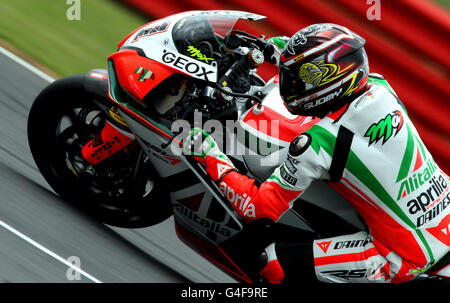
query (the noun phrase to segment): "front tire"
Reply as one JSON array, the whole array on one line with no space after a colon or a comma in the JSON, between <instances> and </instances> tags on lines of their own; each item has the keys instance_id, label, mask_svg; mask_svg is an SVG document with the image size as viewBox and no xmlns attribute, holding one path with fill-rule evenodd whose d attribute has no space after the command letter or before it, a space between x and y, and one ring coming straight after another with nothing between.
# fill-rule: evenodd
<instances>
[{"instance_id":1,"label":"front tire","mask_svg":"<svg viewBox=\"0 0 450 303\"><path fill-rule=\"evenodd\" d=\"M101 131L98 121L105 120L104 114L93 103L91 97L84 89L84 75L76 75L57 80L51 84L40 93L33 104L29 113L27 129L29 145L34 159L38 168L51 187L66 201L83 210L91 216L103 223L120 227L135 228L150 226L162 222L172 215L170 198L154 168L149 161L142 161L139 177L135 172L136 182L127 182L127 178L117 179L117 174L126 174L137 162L132 161L141 161L145 156L137 143L127 146L127 153L119 153L94 166L89 164L81 157L81 147ZM115 190L119 186L123 186L120 191ZM145 175L141 170L145 168Z\"/></svg>"}]
</instances>

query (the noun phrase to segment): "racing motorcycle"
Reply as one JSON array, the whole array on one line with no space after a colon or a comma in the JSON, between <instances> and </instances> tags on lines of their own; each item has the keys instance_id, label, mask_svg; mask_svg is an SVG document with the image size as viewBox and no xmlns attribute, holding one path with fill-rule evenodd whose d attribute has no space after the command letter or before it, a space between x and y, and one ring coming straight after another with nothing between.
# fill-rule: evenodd
<instances>
[{"instance_id":1,"label":"racing motorcycle","mask_svg":"<svg viewBox=\"0 0 450 303\"><path fill-rule=\"evenodd\" d=\"M237 28L238 21L253 22L264 20L264 16L238 11L192 11L171 16L151 22L134 31L119 43L118 50L107 59L107 70L95 69L84 75L74 75L54 81L39 94L32 106L28 120L28 135L31 152L42 175L58 195L103 223L126 228L138 228L158 224L173 215L178 238L237 280L247 282L260 281L258 257L264 247L276 240L310 237L320 238L351 233L367 229L349 203L322 181L314 182L297 203L275 225L267 225L263 222L247 224L238 216L224 196L232 196L234 192L222 192L195 160L177 151L189 131L199 120L221 122L215 124L214 134L222 133L223 142L244 152L238 153L229 152L229 156L241 173L263 182L285 158L290 143L295 137L317 122L317 118L291 115L284 106L278 90L278 78L274 77L266 82L258 74L258 68L265 61L273 61L275 49L264 40L264 36L257 37ZM232 120L232 127L220 127ZM275 121L276 127L269 126Z\"/></svg>"}]
</instances>

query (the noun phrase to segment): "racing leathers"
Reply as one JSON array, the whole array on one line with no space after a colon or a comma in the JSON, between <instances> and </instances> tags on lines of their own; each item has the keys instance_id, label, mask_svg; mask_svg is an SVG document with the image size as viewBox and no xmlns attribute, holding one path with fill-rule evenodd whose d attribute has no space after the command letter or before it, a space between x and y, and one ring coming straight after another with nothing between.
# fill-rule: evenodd
<instances>
[{"instance_id":1,"label":"racing leathers","mask_svg":"<svg viewBox=\"0 0 450 303\"><path fill-rule=\"evenodd\" d=\"M369 230L333 238L315 240L312 245L315 273L318 280L328 282L404 282L414 278L427 270L449 252L450 238L449 226L450 220L450 179L438 166L420 138L406 111L386 81L381 77L376 78L370 77L368 88L363 94L339 110L326 116L304 133L298 135L291 143L287 157L282 165L275 169L272 175L258 187L253 179L239 173L228 158L216 148L204 157L207 171L238 214L248 221L264 218L269 218L276 222L295 202L315 179L330 180L329 184L340 194L347 199L367 224ZM269 261L276 259L271 252ZM273 246L268 249L273 252Z\"/></svg>"}]
</instances>

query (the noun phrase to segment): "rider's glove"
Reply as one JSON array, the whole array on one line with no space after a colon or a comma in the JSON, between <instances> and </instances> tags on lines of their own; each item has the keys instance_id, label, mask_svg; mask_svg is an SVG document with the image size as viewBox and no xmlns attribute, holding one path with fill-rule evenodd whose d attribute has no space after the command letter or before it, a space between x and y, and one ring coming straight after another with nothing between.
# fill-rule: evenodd
<instances>
[{"instance_id":1,"label":"rider's glove","mask_svg":"<svg viewBox=\"0 0 450 303\"><path fill-rule=\"evenodd\" d=\"M191 156L203 165L206 165L206 169L208 173L214 181L218 181L229 172L236 169L230 159L221 151L212 136L205 131L199 128L193 128L185 141L184 148L184 153Z\"/></svg>"},{"instance_id":2,"label":"rider's glove","mask_svg":"<svg viewBox=\"0 0 450 303\"><path fill-rule=\"evenodd\" d=\"M287 42L289 41L289 37L283 36L276 36L278 37L274 37L266 39L266 43L271 46L272 49L273 47L273 52L274 53L270 54L270 58L266 58L266 62L267 61L278 66L280 61L281 54L285 47Z\"/></svg>"}]
</instances>

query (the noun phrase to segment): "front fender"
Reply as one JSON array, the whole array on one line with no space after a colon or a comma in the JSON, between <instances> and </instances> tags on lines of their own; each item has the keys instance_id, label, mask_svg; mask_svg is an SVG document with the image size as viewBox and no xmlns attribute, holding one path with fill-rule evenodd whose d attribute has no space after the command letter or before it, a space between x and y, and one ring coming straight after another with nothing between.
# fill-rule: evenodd
<instances>
[{"instance_id":1,"label":"front fender","mask_svg":"<svg viewBox=\"0 0 450 303\"><path fill-rule=\"evenodd\" d=\"M84 77L84 81L83 85L87 93L99 101L105 101L110 103L108 95L108 84L107 69L93 69L86 73Z\"/></svg>"},{"instance_id":2,"label":"front fender","mask_svg":"<svg viewBox=\"0 0 450 303\"><path fill-rule=\"evenodd\" d=\"M84 76L83 86L85 91L97 104L106 114L107 119L113 124L119 128L128 132L131 132L127 124L123 118L119 114L108 94L108 77L106 69L94 69L87 72Z\"/></svg>"}]
</instances>

